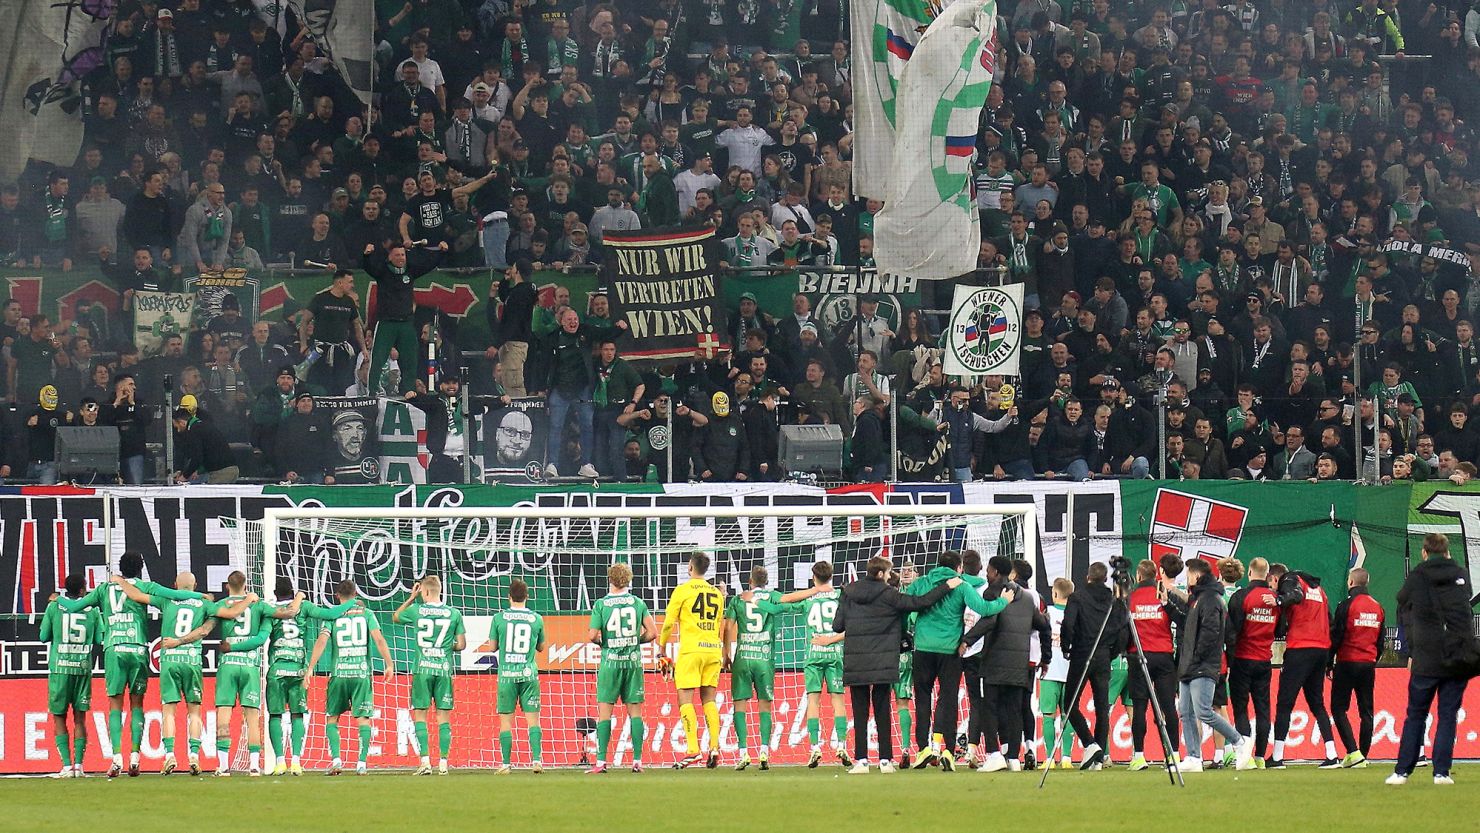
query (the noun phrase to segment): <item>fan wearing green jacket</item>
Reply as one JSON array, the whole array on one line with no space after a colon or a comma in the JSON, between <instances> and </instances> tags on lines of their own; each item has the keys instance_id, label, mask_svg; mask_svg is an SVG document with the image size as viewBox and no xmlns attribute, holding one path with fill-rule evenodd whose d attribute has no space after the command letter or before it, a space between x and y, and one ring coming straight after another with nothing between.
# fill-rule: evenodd
<instances>
[{"instance_id":1,"label":"fan wearing green jacket","mask_svg":"<svg viewBox=\"0 0 1480 833\"><path fill-rule=\"evenodd\" d=\"M946 738L956 732L959 689L962 675L962 663L957 651L964 629L963 611L968 607L981 617L993 616L1003 610L1012 599L1012 592L1006 591L994 601L985 601L970 584L962 584L930 608L919 614L914 631L913 686L916 715L915 738L918 751L912 764L914 768L923 768L938 760L944 771L955 771L954 757L946 746ZM939 556L938 565L908 586L905 593L920 596L949 579L961 577L962 556L956 551L945 551ZM932 693L939 682L939 693L932 724Z\"/></svg>"}]
</instances>

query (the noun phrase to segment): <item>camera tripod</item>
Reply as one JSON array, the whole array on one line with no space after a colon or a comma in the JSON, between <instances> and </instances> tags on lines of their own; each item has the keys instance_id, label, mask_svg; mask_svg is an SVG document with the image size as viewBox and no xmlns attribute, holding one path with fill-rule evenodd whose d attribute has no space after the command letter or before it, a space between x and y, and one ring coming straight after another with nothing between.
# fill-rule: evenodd
<instances>
[{"instance_id":1,"label":"camera tripod","mask_svg":"<svg viewBox=\"0 0 1480 833\"><path fill-rule=\"evenodd\" d=\"M1171 786L1186 786L1178 765L1178 760L1171 751L1175 748L1169 735L1163 710L1156 693L1141 641L1135 625L1132 621L1129 626L1136 651L1135 660L1139 667L1153 710L1153 715L1166 757L1165 764ZM1127 588L1123 583L1129 581L1128 565L1116 565L1112 559L1114 594L1114 599L1102 620L1088 655L1093 657L1102 640L1109 621L1118 608L1129 612L1125 602ZM1090 668L1087 662L1074 688L1072 697L1064 702L1077 705L1087 681ZM1059 733L1058 744L1061 749L1067 734L1073 730L1066 719ZM1039 785L1040 789L1044 788L1051 768L1045 766ZM1102 715L1096 714L1096 720L1109 719L1109 713ZM1104 753L1108 760L1109 750L1105 748ZM1113 701L1109 707L1113 711Z\"/></svg>"}]
</instances>

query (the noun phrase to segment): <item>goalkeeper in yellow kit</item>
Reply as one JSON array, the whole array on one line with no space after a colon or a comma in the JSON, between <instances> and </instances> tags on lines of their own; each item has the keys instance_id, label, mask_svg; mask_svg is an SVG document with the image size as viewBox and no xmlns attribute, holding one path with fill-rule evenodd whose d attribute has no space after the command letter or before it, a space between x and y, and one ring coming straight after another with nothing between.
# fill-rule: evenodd
<instances>
[{"instance_id":1,"label":"goalkeeper in yellow kit","mask_svg":"<svg viewBox=\"0 0 1480 833\"><path fill-rule=\"evenodd\" d=\"M673 667L688 755L677 764L675 768L688 768L704 761L711 770L718 766L720 734L719 712L715 700L719 684L723 651L722 630L724 603L723 594L705 579L710 563L708 555L696 552L689 559L690 579L675 589L667 606L658 641L660 651L664 650L674 632L679 633L679 652ZM697 689L702 706L709 737L707 754L701 754L694 694ZM664 655L659 664L669 663Z\"/></svg>"}]
</instances>

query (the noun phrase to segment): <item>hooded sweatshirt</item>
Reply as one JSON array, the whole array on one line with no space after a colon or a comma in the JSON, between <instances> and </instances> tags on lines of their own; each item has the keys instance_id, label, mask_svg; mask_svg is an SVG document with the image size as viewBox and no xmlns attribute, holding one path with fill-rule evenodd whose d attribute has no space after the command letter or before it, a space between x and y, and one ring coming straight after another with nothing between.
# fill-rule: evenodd
<instances>
[{"instance_id":1,"label":"hooded sweatshirt","mask_svg":"<svg viewBox=\"0 0 1480 833\"><path fill-rule=\"evenodd\" d=\"M1290 572L1281 579L1278 592L1278 600L1286 619L1286 649L1291 650L1315 648L1325 651L1330 649L1330 616L1328 599L1320 584L1320 578L1306 572Z\"/></svg>"},{"instance_id":2,"label":"hooded sweatshirt","mask_svg":"<svg viewBox=\"0 0 1480 833\"><path fill-rule=\"evenodd\" d=\"M970 583L963 583L950 592L935 605L919 614L915 627L914 644L916 650L932 653L955 654L964 632L963 612L968 606L980 616L993 616L1007 607L1007 600L1000 598L989 602L979 596ZM910 584L906 590L908 595L924 595L951 578L962 577L951 567L937 566Z\"/></svg>"}]
</instances>

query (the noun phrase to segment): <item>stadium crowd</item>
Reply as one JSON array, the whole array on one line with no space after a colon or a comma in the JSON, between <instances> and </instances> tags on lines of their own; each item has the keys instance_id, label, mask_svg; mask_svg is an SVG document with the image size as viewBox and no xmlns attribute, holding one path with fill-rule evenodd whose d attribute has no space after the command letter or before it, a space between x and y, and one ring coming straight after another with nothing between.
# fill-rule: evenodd
<instances>
[{"instance_id":1,"label":"stadium crowd","mask_svg":"<svg viewBox=\"0 0 1480 833\"><path fill-rule=\"evenodd\" d=\"M824 322L801 293L788 309L765 309L743 294L727 325L732 352L637 374L619 358L629 340L602 296L541 298L528 282L539 271L599 263L604 232L696 222L718 227L730 269L872 266L872 222L882 204L851 195L853 62L846 8L837 0L652 0L606 3L428 0L377 4L375 105L367 112L298 20L270 21L225 0L125 1L84 90L85 144L73 167L34 166L0 190L0 262L65 270L96 262L123 295L124 316L90 305L65 333L10 300L0 322L8 363L3 476L50 479L54 428L75 421L120 425L127 482L145 479L146 440L160 438L166 376L187 406L171 415L194 465L169 474L229 481L246 467L229 442L261 449L270 475L298 474L273 449L301 394L430 392L415 377L430 337L449 372L466 361L475 393L548 396L555 421L549 472L633 476L713 480L779 479L778 422L837 423L849 441L849 475L863 481L890 477L891 447L938 460L944 478L1151 476L1161 469L1155 394L1165 386L1168 477L1267 479L1468 479L1480 460L1480 426L1469 426L1480 385L1471 274L1480 251L1480 177L1469 162L1480 105L1480 10L1407 0L1126 3L1032 0L1000 5L998 76L981 119L973 184L984 232L974 284L1005 278L1026 285L1022 372L1010 396L992 376L963 388L942 374L938 335L952 282L926 290L919 307L880 316L878 299L861 297L847 318ZM238 304L141 361L125 321L135 291L177 289L188 274L274 264L324 273L367 269L383 293L435 267L481 267L506 273L488 286L489 343L459 344L454 324L422 309L383 306L370 323L349 280L270 320L248 320ZM674 410L675 473L648 438Z\"/></svg>"}]
</instances>

